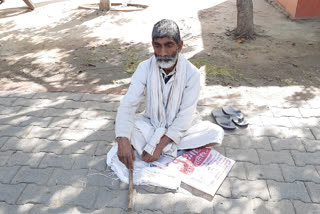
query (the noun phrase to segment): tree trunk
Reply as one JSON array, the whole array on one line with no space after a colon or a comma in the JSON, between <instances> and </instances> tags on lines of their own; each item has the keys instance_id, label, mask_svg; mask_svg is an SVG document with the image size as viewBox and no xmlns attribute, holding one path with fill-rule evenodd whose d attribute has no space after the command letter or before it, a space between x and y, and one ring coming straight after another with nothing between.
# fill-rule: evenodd
<instances>
[{"instance_id":1,"label":"tree trunk","mask_svg":"<svg viewBox=\"0 0 320 214\"><path fill-rule=\"evenodd\" d=\"M255 37L254 27L253 18L253 5L252 0L237 0L237 27L235 33L236 38L241 39L241 38L250 39L254 39Z\"/></svg>"},{"instance_id":2,"label":"tree trunk","mask_svg":"<svg viewBox=\"0 0 320 214\"><path fill-rule=\"evenodd\" d=\"M102 10L110 10L111 6L110 0L100 0L99 9Z\"/></svg>"}]
</instances>

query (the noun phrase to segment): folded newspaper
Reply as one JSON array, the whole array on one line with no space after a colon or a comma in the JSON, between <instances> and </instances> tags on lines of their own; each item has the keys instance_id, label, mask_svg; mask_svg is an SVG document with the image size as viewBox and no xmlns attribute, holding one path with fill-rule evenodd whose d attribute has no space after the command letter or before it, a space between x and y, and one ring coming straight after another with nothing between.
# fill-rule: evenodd
<instances>
[{"instance_id":1,"label":"folded newspaper","mask_svg":"<svg viewBox=\"0 0 320 214\"><path fill-rule=\"evenodd\" d=\"M141 160L136 153L136 161L134 161L133 182L136 185L151 185L163 187L171 189L178 189L182 182L192 187L208 194L214 196L216 192L233 166L235 161L224 156L213 149L207 148L203 148L199 149L195 149L187 151L181 151L176 159L163 156L157 161L151 163L147 163ZM129 179L129 172L125 165L120 162L117 155L117 144L115 144L107 155L107 163L119 178L123 182L128 183Z\"/></svg>"}]
</instances>

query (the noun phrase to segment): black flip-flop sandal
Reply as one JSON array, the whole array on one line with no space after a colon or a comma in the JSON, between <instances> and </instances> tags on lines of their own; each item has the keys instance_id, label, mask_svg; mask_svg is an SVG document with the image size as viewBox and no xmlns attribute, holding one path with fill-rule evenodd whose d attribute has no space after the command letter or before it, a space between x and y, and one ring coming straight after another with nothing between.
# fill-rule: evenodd
<instances>
[{"instance_id":1,"label":"black flip-flop sandal","mask_svg":"<svg viewBox=\"0 0 320 214\"><path fill-rule=\"evenodd\" d=\"M235 117L239 119L243 119L244 117L243 113L239 110L234 109L232 106L224 106L223 108L222 106L222 111L226 114L231 116L235 118Z\"/></svg>"},{"instance_id":2,"label":"black flip-flop sandal","mask_svg":"<svg viewBox=\"0 0 320 214\"><path fill-rule=\"evenodd\" d=\"M222 110L220 109L213 109L211 113L217 124L223 128L227 130L232 130L236 129L236 127L232 120L231 116L229 115L224 114Z\"/></svg>"},{"instance_id":3,"label":"black flip-flop sandal","mask_svg":"<svg viewBox=\"0 0 320 214\"><path fill-rule=\"evenodd\" d=\"M247 127L249 123L245 118L240 119L236 117L232 117L232 120L237 126L242 127Z\"/></svg>"}]
</instances>

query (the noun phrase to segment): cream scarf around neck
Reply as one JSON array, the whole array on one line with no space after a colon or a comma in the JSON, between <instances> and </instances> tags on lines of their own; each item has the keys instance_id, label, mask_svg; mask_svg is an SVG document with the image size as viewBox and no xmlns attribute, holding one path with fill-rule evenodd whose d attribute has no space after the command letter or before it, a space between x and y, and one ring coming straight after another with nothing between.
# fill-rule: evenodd
<instances>
[{"instance_id":1,"label":"cream scarf around neck","mask_svg":"<svg viewBox=\"0 0 320 214\"><path fill-rule=\"evenodd\" d=\"M161 87L161 77L158 65L157 64L155 56L151 57L150 73L148 74L147 83L146 93L147 113L150 117L150 121L155 131L150 137L150 139L147 139L147 144L144 149L147 152L152 155L156 146L159 142L161 138L166 132L167 128L172 124L179 110L186 82L186 59L179 53L178 60L176 66L176 72L172 78L174 78L168 101L164 100L163 93ZM167 104L167 109L164 108Z\"/></svg>"}]
</instances>

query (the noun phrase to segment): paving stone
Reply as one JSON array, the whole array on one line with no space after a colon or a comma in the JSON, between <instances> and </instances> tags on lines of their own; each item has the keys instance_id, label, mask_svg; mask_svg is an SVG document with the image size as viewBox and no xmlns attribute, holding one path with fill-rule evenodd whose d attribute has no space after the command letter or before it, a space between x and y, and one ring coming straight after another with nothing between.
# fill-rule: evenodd
<instances>
[{"instance_id":1,"label":"paving stone","mask_svg":"<svg viewBox=\"0 0 320 214\"><path fill-rule=\"evenodd\" d=\"M250 164L252 163L246 163L246 165L248 172L248 180L269 180L284 181L284 179L282 175L280 167L279 168L278 164L260 165Z\"/></svg>"},{"instance_id":2,"label":"paving stone","mask_svg":"<svg viewBox=\"0 0 320 214\"><path fill-rule=\"evenodd\" d=\"M99 110L92 111L94 110L90 111L84 111L80 116L80 118L87 119L107 119L114 120L116 117L116 112L110 112Z\"/></svg>"},{"instance_id":3,"label":"paving stone","mask_svg":"<svg viewBox=\"0 0 320 214\"><path fill-rule=\"evenodd\" d=\"M264 126L264 123L263 125L262 121L260 117L262 116L258 116L250 115L248 116L247 117L248 122L249 120L249 125L262 126Z\"/></svg>"},{"instance_id":4,"label":"paving stone","mask_svg":"<svg viewBox=\"0 0 320 214\"><path fill-rule=\"evenodd\" d=\"M20 183L32 183L42 185L46 183L53 171L54 170L49 168L47 169L33 169L29 167L22 167L18 172L13 179L11 183L15 184Z\"/></svg>"},{"instance_id":5,"label":"paving stone","mask_svg":"<svg viewBox=\"0 0 320 214\"><path fill-rule=\"evenodd\" d=\"M1 151L6 151L11 150L16 151L31 152L33 149L38 143L37 139L22 139L14 137L10 137L7 142L1 149Z\"/></svg>"},{"instance_id":6,"label":"paving stone","mask_svg":"<svg viewBox=\"0 0 320 214\"><path fill-rule=\"evenodd\" d=\"M296 151L292 151L292 155L294 159L295 163L297 166L314 165L318 165L320 162L320 152L309 153Z\"/></svg>"},{"instance_id":7,"label":"paving stone","mask_svg":"<svg viewBox=\"0 0 320 214\"><path fill-rule=\"evenodd\" d=\"M6 143L9 138L7 137L0 137L0 148Z\"/></svg>"},{"instance_id":8,"label":"paving stone","mask_svg":"<svg viewBox=\"0 0 320 214\"><path fill-rule=\"evenodd\" d=\"M214 147L215 150L224 156L226 156L225 149L226 148L222 146L221 146Z\"/></svg>"},{"instance_id":9,"label":"paving stone","mask_svg":"<svg viewBox=\"0 0 320 214\"><path fill-rule=\"evenodd\" d=\"M104 155L100 156L90 156L78 154L74 154L76 155L72 155L72 156L75 161L73 168L74 169L94 169L98 171L104 171L106 168L106 164L105 160L106 158Z\"/></svg>"},{"instance_id":10,"label":"paving stone","mask_svg":"<svg viewBox=\"0 0 320 214\"><path fill-rule=\"evenodd\" d=\"M174 196L174 201L175 201L173 213L191 213L212 214L213 212L213 203L200 197L193 197L192 195L188 195L176 193ZM162 209L165 213L167 209Z\"/></svg>"},{"instance_id":11,"label":"paving stone","mask_svg":"<svg viewBox=\"0 0 320 214\"><path fill-rule=\"evenodd\" d=\"M16 116L18 111L19 113L21 109L21 107L12 107L8 108L7 106L1 105L0 106L0 115L12 116Z\"/></svg>"},{"instance_id":12,"label":"paving stone","mask_svg":"<svg viewBox=\"0 0 320 214\"><path fill-rule=\"evenodd\" d=\"M245 163L241 162L235 162L235 163L232 168L228 175L228 177L235 177L239 179L245 179L243 180L247 179L246 172Z\"/></svg>"},{"instance_id":13,"label":"paving stone","mask_svg":"<svg viewBox=\"0 0 320 214\"><path fill-rule=\"evenodd\" d=\"M113 171L106 171L102 172L94 170L89 170L89 171L86 177L87 177L87 185L96 186L106 187L111 190L116 190L120 188L120 179L115 175Z\"/></svg>"},{"instance_id":14,"label":"paving stone","mask_svg":"<svg viewBox=\"0 0 320 214\"><path fill-rule=\"evenodd\" d=\"M283 100L282 105L283 108L293 108L291 107L298 108L310 108L311 106L304 100L291 100L285 101L287 100Z\"/></svg>"},{"instance_id":15,"label":"paving stone","mask_svg":"<svg viewBox=\"0 0 320 214\"><path fill-rule=\"evenodd\" d=\"M115 135L114 131L96 131L94 132L90 135L85 138L84 141L88 142L93 141L113 141L115 139Z\"/></svg>"},{"instance_id":16,"label":"paving stone","mask_svg":"<svg viewBox=\"0 0 320 214\"><path fill-rule=\"evenodd\" d=\"M269 189L270 195L272 200L280 200L284 199L295 200L293 199L300 200L305 202L309 202L311 201L307 191L303 183L304 182L285 183L268 180L267 183Z\"/></svg>"},{"instance_id":17,"label":"paving stone","mask_svg":"<svg viewBox=\"0 0 320 214\"><path fill-rule=\"evenodd\" d=\"M31 99L19 98L11 105L16 106L32 107L37 108L61 108L65 101L61 100L40 99Z\"/></svg>"},{"instance_id":18,"label":"paving stone","mask_svg":"<svg viewBox=\"0 0 320 214\"><path fill-rule=\"evenodd\" d=\"M17 200L19 196L23 190L25 188L26 184L18 184L14 185L2 184L0 182L0 201L4 201L8 204L14 204Z\"/></svg>"},{"instance_id":19,"label":"paving stone","mask_svg":"<svg viewBox=\"0 0 320 214\"><path fill-rule=\"evenodd\" d=\"M303 108L299 108L299 110L302 116L305 117L320 117L320 113L319 109Z\"/></svg>"},{"instance_id":20,"label":"paving stone","mask_svg":"<svg viewBox=\"0 0 320 214\"><path fill-rule=\"evenodd\" d=\"M109 152L112 147L114 143L110 143L101 141L97 141L95 142L99 144L98 145L95 152L95 155L105 155Z\"/></svg>"},{"instance_id":21,"label":"paving stone","mask_svg":"<svg viewBox=\"0 0 320 214\"><path fill-rule=\"evenodd\" d=\"M85 187L87 182L87 174L88 170L86 169L73 169L69 170L59 169L54 169L54 171L50 178L48 182L48 185L69 185L77 187Z\"/></svg>"},{"instance_id":22,"label":"paving stone","mask_svg":"<svg viewBox=\"0 0 320 214\"><path fill-rule=\"evenodd\" d=\"M77 110L69 109L60 109L48 108L48 110L47 108L43 114L43 117L50 117L71 118L79 118L80 116L83 112L83 110L75 109Z\"/></svg>"},{"instance_id":23,"label":"paving stone","mask_svg":"<svg viewBox=\"0 0 320 214\"><path fill-rule=\"evenodd\" d=\"M78 118L66 118L58 117L54 117L52 121L49 126L50 127L57 127L73 129L77 129L78 125L79 127L80 119Z\"/></svg>"},{"instance_id":24,"label":"paving stone","mask_svg":"<svg viewBox=\"0 0 320 214\"><path fill-rule=\"evenodd\" d=\"M67 101L63 101L63 105L59 108L66 109L76 109L87 110L88 108L88 103L79 101L65 100Z\"/></svg>"},{"instance_id":25,"label":"paving stone","mask_svg":"<svg viewBox=\"0 0 320 214\"><path fill-rule=\"evenodd\" d=\"M41 162L39 167L41 168L54 167L56 168L71 169L72 166L74 161L71 155L63 155L49 154L48 152Z\"/></svg>"},{"instance_id":26,"label":"paving stone","mask_svg":"<svg viewBox=\"0 0 320 214\"><path fill-rule=\"evenodd\" d=\"M252 106L248 106L248 107L244 112L247 114L245 115L249 115L264 116L273 117L273 113L272 112L269 108L268 106L264 105L263 106L251 105Z\"/></svg>"},{"instance_id":27,"label":"paving stone","mask_svg":"<svg viewBox=\"0 0 320 214\"><path fill-rule=\"evenodd\" d=\"M44 186L40 186L33 184L28 184L24 191L22 193L17 202L17 204L25 204L29 203L42 204L47 204L60 205L58 201L55 197L58 197L60 192L66 187L62 186L52 186L48 187ZM23 184L18 184L21 185Z\"/></svg>"},{"instance_id":28,"label":"paving stone","mask_svg":"<svg viewBox=\"0 0 320 214\"><path fill-rule=\"evenodd\" d=\"M296 181L311 181L316 183L320 183L320 177L318 173L317 172L315 167L310 165L302 167L298 167L285 165L281 165L281 167L285 181L291 182Z\"/></svg>"},{"instance_id":29,"label":"paving stone","mask_svg":"<svg viewBox=\"0 0 320 214\"><path fill-rule=\"evenodd\" d=\"M85 119L80 119L82 120L79 120L78 126L75 128L79 129L83 129L100 130L114 130L115 122L114 120L100 119L93 119L89 120Z\"/></svg>"},{"instance_id":30,"label":"paving stone","mask_svg":"<svg viewBox=\"0 0 320 214\"><path fill-rule=\"evenodd\" d=\"M101 209L107 207L118 208L127 209L128 203L128 191L126 190L121 191L117 190L111 191L106 188L101 187L99 190L98 195L94 208L99 209ZM136 193L135 196L135 210L138 211L139 209L139 205L140 201L142 202L144 201L140 200ZM158 203L159 205L161 202L160 200L159 202L155 203L153 209L155 211ZM147 197L142 200L147 200ZM150 209L150 202L148 205Z\"/></svg>"},{"instance_id":31,"label":"paving stone","mask_svg":"<svg viewBox=\"0 0 320 214\"><path fill-rule=\"evenodd\" d=\"M226 148L226 153L227 157L231 158L232 159L238 161L242 161L254 163L259 164L259 158L256 150L252 149L246 149L248 150L240 149L236 149Z\"/></svg>"},{"instance_id":32,"label":"paving stone","mask_svg":"<svg viewBox=\"0 0 320 214\"><path fill-rule=\"evenodd\" d=\"M253 212L256 214L291 214L295 213L295 211L292 203L288 200L284 200L276 202L271 202L265 201L258 199L253 199Z\"/></svg>"},{"instance_id":33,"label":"paving stone","mask_svg":"<svg viewBox=\"0 0 320 214\"><path fill-rule=\"evenodd\" d=\"M104 103L92 101L86 101L85 103L87 104L88 110L100 110L111 111L109 112L113 111L114 107L115 104L113 103Z\"/></svg>"},{"instance_id":34,"label":"paving stone","mask_svg":"<svg viewBox=\"0 0 320 214\"><path fill-rule=\"evenodd\" d=\"M76 208L67 206L59 207L56 206L50 207L43 205L34 205L34 206L30 212L30 214L79 214L78 210ZM88 213L90 212L85 212Z\"/></svg>"},{"instance_id":35,"label":"paving stone","mask_svg":"<svg viewBox=\"0 0 320 214\"><path fill-rule=\"evenodd\" d=\"M320 204L310 203L304 203L300 201L293 201L294 206L296 211L296 214L318 214L320 209Z\"/></svg>"},{"instance_id":36,"label":"paving stone","mask_svg":"<svg viewBox=\"0 0 320 214\"><path fill-rule=\"evenodd\" d=\"M295 138L287 139L282 139L271 137L270 139L272 147L275 151L288 150L294 150L305 151L304 145L303 144L300 139Z\"/></svg>"},{"instance_id":37,"label":"paving stone","mask_svg":"<svg viewBox=\"0 0 320 214\"><path fill-rule=\"evenodd\" d=\"M264 200L268 200L270 199L266 181L260 180L250 181L246 180L242 180L231 178L230 177L230 181L232 188L232 196L233 198L248 197L252 197L254 198L258 197Z\"/></svg>"},{"instance_id":38,"label":"paving stone","mask_svg":"<svg viewBox=\"0 0 320 214\"><path fill-rule=\"evenodd\" d=\"M64 149L63 154L82 154L93 155L95 152L97 147L97 143L95 142L86 143L82 142L73 141L73 143L71 143Z\"/></svg>"},{"instance_id":39,"label":"paving stone","mask_svg":"<svg viewBox=\"0 0 320 214\"><path fill-rule=\"evenodd\" d=\"M142 193L138 193L136 194L135 195L135 211L151 210L150 209L150 205L152 205L152 210L156 211L160 211L164 213L174 213L176 200L175 194L171 193L158 194L148 193L140 194ZM120 199L125 202L124 203L128 202L127 195ZM118 207L120 206L119 204Z\"/></svg>"},{"instance_id":40,"label":"paving stone","mask_svg":"<svg viewBox=\"0 0 320 214\"><path fill-rule=\"evenodd\" d=\"M59 134L59 137L58 135L57 139L62 140L70 140L83 141L89 138L97 133L91 130L77 130L67 129L63 128Z\"/></svg>"},{"instance_id":41,"label":"paving stone","mask_svg":"<svg viewBox=\"0 0 320 214\"><path fill-rule=\"evenodd\" d=\"M52 119L51 117L44 117L46 118L40 117L30 116L26 116L22 119L24 120L18 125L23 127L28 126L39 126L43 128L49 127L48 126Z\"/></svg>"},{"instance_id":42,"label":"paving stone","mask_svg":"<svg viewBox=\"0 0 320 214\"><path fill-rule=\"evenodd\" d=\"M307 152L313 152L320 151L320 140L314 140L306 139L302 139L302 143L303 143L305 147Z\"/></svg>"},{"instance_id":43,"label":"paving stone","mask_svg":"<svg viewBox=\"0 0 320 214\"><path fill-rule=\"evenodd\" d=\"M268 127L264 127L250 126L252 136L257 137L266 136L270 137L283 138L296 138L294 137L303 138L314 139L314 137L312 134L310 129L306 128L291 128L276 126Z\"/></svg>"},{"instance_id":44,"label":"paving stone","mask_svg":"<svg viewBox=\"0 0 320 214\"><path fill-rule=\"evenodd\" d=\"M272 150L272 148L268 138L266 137L253 137L249 138L245 137L245 139L240 141L240 147L243 149L257 149Z\"/></svg>"},{"instance_id":45,"label":"paving stone","mask_svg":"<svg viewBox=\"0 0 320 214\"><path fill-rule=\"evenodd\" d=\"M6 125L0 125L0 137L16 137L23 138L21 137L28 135L26 134L30 132L30 128L10 126Z\"/></svg>"},{"instance_id":46,"label":"paving stone","mask_svg":"<svg viewBox=\"0 0 320 214\"><path fill-rule=\"evenodd\" d=\"M297 118L291 117L289 118L294 127L305 128L318 127L320 126L320 122L318 118L311 118L313 117L307 118Z\"/></svg>"},{"instance_id":47,"label":"paving stone","mask_svg":"<svg viewBox=\"0 0 320 214\"><path fill-rule=\"evenodd\" d=\"M46 110L45 108L41 108L29 107L20 107L20 108L19 112L16 113L20 116L27 116L42 117L42 116Z\"/></svg>"},{"instance_id":48,"label":"paving stone","mask_svg":"<svg viewBox=\"0 0 320 214\"><path fill-rule=\"evenodd\" d=\"M314 139L314 137L310 129L308 128L290 128L288 133L287 134L287 138L301 138Z\"/></svg>"},{"instance_id":49,"label":"paving stone","mask_svg":"<svg viewBox=\"0 0 320 214\"><path fill-rule=\"evenodd\" d=\"M105 208L97 210L91 211L93 210L86 210L80 207L81 208L77 208L76 212L73 214L83 214L87 213L94 214L125 214L130 213L125 210L127 209L115 208ZM162 214L164 213L157 211L145 210L144 209L143 214ZM133 213L137 214L137 212L130 212Z\"/></svg>"},{"instance_id":50,"label":"paving stone","mask_svg":"<svg viewBox=\"0 0 320 214\"><path fill-rule=\"evenodd\" d=\"M92 207L93 207L95 201L97 196L98 191L98 187L89 187L81 188L69 186L64 186L59 192L59 193L54 195L51 200L52 201L57 201L54 203L57 203L63 205L69 205L80 206L88 209Z\"/></svg>"},{"instance_id":51,"label":"paving stone","mask_svg":"<svg viewBox=\"0 0 320 214\"><path fill-rule=\"evenodd\" d=\"M32 209L34 205L30 204L20 205L9 205L3 202L0 202L0 213L3 214L29 214L30 210Z\"/></svg>"},{"instance_id":52,"label":"paving stone","mask_svg":"<svg viewBox=\"0 0 320 214\"><path fill-rule=\"evenodd\" d=\"M288 127L292 127L292 123L290 121L288 117L280 117L274 116L276 117L271 117L261 116L261 120L264 126L267 127L273 126Z\"/></svg>"},{"instance_id":53,"label":"paving stone","mask_svg":"<svg viewBox=\"0 0 320 214\"><path fill-rule=\"evenodd\" d=\"M319 183L317 184L310 182L308 182L304 184L306 184L306 185L311 198L312 202L319 203L320 203L320 185Z\"/></svg>"},{"instance_id":54,"label":"paving stone","mask_svg":"<svg viewBox=\"0 0 320 214\"><path fill-rule=\"evenodd\" d=\"M224 132L225 136L232 135L241 136L239 135L246 136L252 136L251 131L249 128L237 128L234 130L224 130Z\"/></svg>"},{"instance_id":55,"label":"paving stone","mask_svg":"<svg viewBox=\"0 0 320 214\"><path fill-rule=\"evenodd\" d=\"M30 99L33 97L34 97L35 93L34 92L30 92L14 91L9 91L9 92L8 96L11 97L19 98L21 97L25 98Z\"/></svg>"},{"instance_id":56,"label":"paving stone","mask_svg":"<svg viewBox=\"0 0 320 214\"><path fill-rule=\"evenodd\" d=\"M18 98L14 98L4 97L6 98L0 97L0 101L1 105L9 107L11 106L15 106L13 105L12 105L17 99Z\"/></svg>"},{"instance_id":57,"label":"paving stone","mask_svg":"<svg viewBox=\"0 0 320 214\"><path fill-rule=\"evenodd\" d=\"M43 139L34 138L31 140L37 141L37 145L34 147L33 151L34 153L39 152L48 152L50 153L61 154L63 150L65 145L64 141L54 141ZM68 141L67 141L68 143L70 142Z\"/></svg>"},{"instance_id":58,"label":"paving stone","mask_svg":"<svg viewBox=\"0 0 320 214\"><path fill-rule=\"evenodd\" d=\"M224 197L215 196L214 199L214 214L224 214L228 213L237 214L245 214L243 213L250 214L254 214L253 209L253 204L252 200L245 197L238 199L222 198Z\"/></svg>"},{"instance_id":59,"label":"paving stone","mask_svg":"<svg viewBox=\"0 0 320 214\"><path fill-rule=\"evenodd\" d=\"M272 151L258 150L258 153L260 158L261 164L267 164L278 163L282 163L290 165L294 165L294 162L290 152L288 151Z\"/></svg>"},{"instance_id":60,"label":"paving stone","mask_svg":"<svg viewBox=\"0 0 320 214\"><path fill-rule=\"evenodd\" d=\"M320 140L320 128L311 128L312 134L314 135L315 139Z\"/></svg>"},{"instance_id":61,"label":"paving stone","mask_svg":"<svg viewBox=\"0 0 320 214\"><path fill-rule=\"evenodd\" d=\"M34 95L33 99L42 99L59 100L71 100L78 101L82 99L83 95L83 93L74 93L66 92L68 93L62 92L43 92L39 93L39 92Z\"/></svg>"},{"instance_id":62,"label":"paving stone","mask_svg":"<svg viewBox=\"0 0 320 214\"><path fill-rule=\"evenodd\" d=\"M306 102L310 105L310 107L315 109L320 108L320 98L317 96L312 99L308 99Z\"/></svg>"},{"instance_id":63,"label":"paving stone","mask_svg":"<svg viewBox=\"0 0 320 214\"><path fill-rule=\"evenodd\" d=\"M300 112L298 108L283 108L271 107L271 110L274 116L277 117L301 117L301 116Z\"/></svg>"},{"instance_id":64,"label":"paving stone","mask_svg":"<svg viewBox=\"0 0 320 214\"><path fill-rule=\"evenodd\" d=\"M216 194L224 197L229 198L231 197L231 184L229 178L226 178L221 185L217 191Z\"/></svg>"},{"instance_id":65,"label":"paving stone","mask_svg":"<svg viewBox=\"0 0 320 214\"><path fill-rule=\"evenodd\" d=\"M12 167L1 167L0 170L0 183L9 183L14 176L17 172L20 167L18 166L14 166Z\"/></svg>"},{"instance_id":66,"label":"paving stone","mask_svg":"<svg viewBox=\"0 0 320 214\"><path fill-rule=\"evenodd\" d=\"M84 94L81 100L82 101L89 101L106 102L119 102L123 97L123 95L106 94Z\"/></svg>"},{"instance_id":67,"label":"paving stone","mask_svg":"<svg viewBox=\"0 0 320 214\"><path fill-rule=\"evenodd\" d=\"M33 126L28 134L25 138L38 138L52 140L58 139L57 138L61 130L58 128L42 128L37 126Z\"/></svg>"},{"instance_id":68,"label":"paving stone","mask_svg":"<svg viewBox=\"0 0 320 214\"><path fill-rule=\"evenodd\" d=\"M37 153L24 153L20 151L17 151L19 152L14 153L7 162L7 165L10 166L20 165L25 166L37 167L44 156L46 154L41 152Z\"/></svg>"},{"instance_id":69,"label":"paving stone","mask_svg":"<svg viewBox=\"0 0 320 214\"><path fill-rule=\"evenodd\" d=\"M241 136L236 136L232 135L229 135L225 136L223 140L223 144L221 144L225 147L235 148L238 149L240 148L240 144L239 141L243 138L245 137Z\"/></svg>"},{"instance_id":70,"label":"paving stone","mask_svg":"<svg viewBox=\"0 0 320 214\"><path fill-rule=\"evenodd\" d=\"M13 152L14 151L7 151L5 152L0 152L0 166L4 166L7 162L8 159L12 156Z\"/></svg>"},{"instance_id":71,"label":"paving stone","mask_svg":"<svg viewBox=\"0 0 320 214\"><path fill-rule=\"evenodd\" d=\"M250 126L248 127L251 129L252 137L271 137L286 138L287 134L289 130L289 128L285 127L280 127L276 126L268 127Z\"/></svg>"},{"instance_id":72,"label":"paving stone","mask_svg":"<svg viewBox=\"0 0 320 214\"><path fill-rule=\"evenodd\" d=\"M0 125L7 125L16 126L20 126L20 124L29 119L28 118L27 116L18 116L14 115L16 116L8 115L0 115Z\"/></svg>"}]
</instances>

